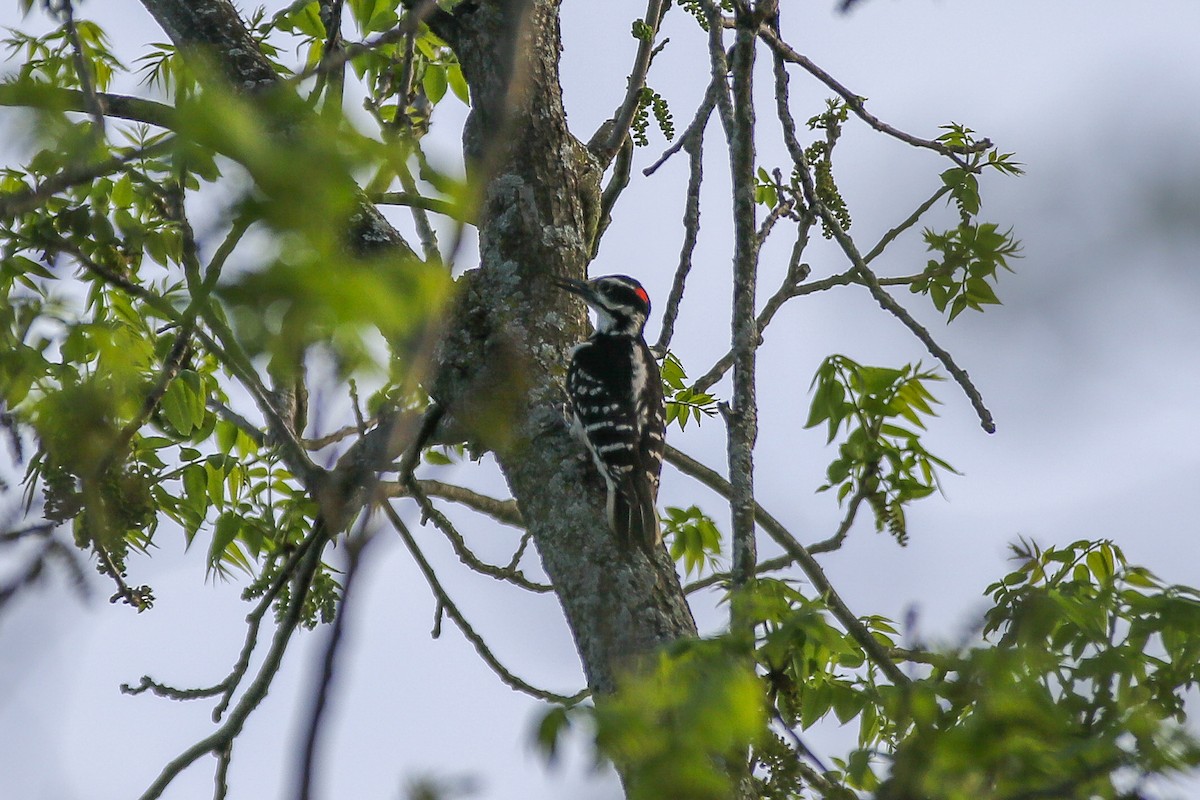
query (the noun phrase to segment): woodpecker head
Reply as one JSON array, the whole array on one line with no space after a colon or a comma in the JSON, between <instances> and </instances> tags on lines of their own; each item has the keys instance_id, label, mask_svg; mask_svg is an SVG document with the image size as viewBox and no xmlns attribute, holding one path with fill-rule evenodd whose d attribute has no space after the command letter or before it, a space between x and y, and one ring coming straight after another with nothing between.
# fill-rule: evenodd
<instances>
[{"instance_id":1,"label":"woodpecker head","mask_svg":"<svg viewBox=\"0 0 1200 800\"><path fill-rule=\"evenodd\" d=\"M561 288L580 296L597 314L597 329L598 333L637 336L641 336L651 308L648 294L638 281L626 275L611 275L596 278L586 282L570 279L556 279L556 284Z\"/></svg>"}]
</instances>

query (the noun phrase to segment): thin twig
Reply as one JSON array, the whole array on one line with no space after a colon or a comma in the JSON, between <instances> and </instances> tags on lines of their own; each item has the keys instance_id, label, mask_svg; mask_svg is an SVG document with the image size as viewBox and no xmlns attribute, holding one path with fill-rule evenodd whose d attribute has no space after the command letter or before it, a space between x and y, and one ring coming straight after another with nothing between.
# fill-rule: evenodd
<instances>
[{"instance_id":1,"label":"thin twig","mask_svg":"<svg viewBox=\"0 0 1200 800\"><path fill-rule=\"evenodd\" d=\"M755 522L795 560L823 599L833 615L888 677L897 685L906 685L910 681L891 659L888 653L868 629L848 608L806 548L798 542L791 533L767 513L756 507ZM664 459L683 472L693 477L726 498L732 495L730 483L714 471L667 444Z\"/></svg>"},{"instance_id":2,"label":"thin twig","mask_svg":"<svg viewBox=\"0 0 1200 800\"><path fill-rule=\"evenodd\" d=\"M760 338L767 326L784 303L793 298L852 284L866 285L854 266L844 272L808 283L801 283L807 276L807 265L801 264L800 260L808 241L809 232L818 216L806 212L802 218L790 260L788 273L780 287L764 306L757 319ZM949 188L944 186L936 191L902 222L886 232L862 259L869 264L881 255L889 244L919 221L935 203L949 192ZM731 349L715 363L712 368L694 382L692 388L700 392L706 391L726 374L733 364L733 353ZM929 270L913 275L877 278L880 286L906 286L930 276Z\"/></svg>"},{"instance_id":3,"label":"thin twig","mask_svg":"<svg viewBox=\"0 0 1200 800\"><path fill-rule=\"evenodd\" d=\"M936 202L948 194L951 190L949 186L943 185L937 190L925 201L905 220L885 233L876 244L863 258L864 262L869 264L883 252L887 246L901 234L917 223L932 207Z\"/></svg>"},{"instance_id":4,"label":"thin twig","mask_svg":"<svg viewBox=\"0 0 1200 800\"><path fill-rule=\"evenodd\" d=\"M430 223L424 203L407 203L410 211L426 261L431 264L440 261L440 252L436 232ZM416 182L406 164L402 164L398 170L398 177L406 195L410 197L419 195ZM408 138L415 143L410 134Z\"/></svg>"},{"instance_id":5,"label":"thin twig","mask_svg":"<svg viewBox=\"0 0 1200 800\"><path fill-rule=\"evenodd\" d=\"M520 571L490 564L479 559L467 546L464 538L446 516L437 509L425 494L418 481L410 480L408 484L409 495L415 499L422 512L422 525L426 519L432 521L435 527L443 533L450 542L456 554L464 565L476 572L507 582L536 593L545 593L553 590L552 586L531 581Z\"/></svg>"},{"instance_id":6,"label":"thin twig","mask_svg":"<svg viewBox=\"0 0 1200 800\"><path fill-rule=\"evenodd\" d=\"M220 753L239 735L247 719L263 700L281 665L284 654L301 619L305 599L311 587L312 580L321 561L321 555L328 540L324 522L318 521L310 535L312 543L299 563L292 584L291 601L272 638L272 643L256 676L223 724L215 731L190 747L166 765L158 776L141 796L139 800L156 800L179 774L202 756L211 753Z\"/></svg>"},{"instance_id":7,"label":"thin twig","mask_svg":"<svg viewBox=\"0 0 1200 800\"><path fill-rule=\"evenodd\" d=\"M724 80L723 75L719 82L715 77L711 80L703 98L690 124L671 146L670 145L657 160L643 170L643 175L648 177L658 170L670 157L685 147L695 138L702 138L704 130L717 102L718 94L721 90Z\"/></svg>"},{"instance_id":8,"label":"thin twig","mask_svg":"<svg viewBox=\"0 0 1200 800\"><path fill-rule=\"evenodd\" d=\"M817 195L803 149L796 136L796 128L788 104L788 78L783 54L778 49L774 60L776 83L777 113L782 126L786 146L793 160L805 197L806 204L819 215L879 305L902 322L945 367L967 396L976 412L985 431L994 434L995 426L991 413L984 404L981 394L971 381L966 371L959 367L948 351L938 345L927 329L922 326L893 298L885 291L850 237L833 214Z\"/></svg>"},{"instance_id":9,"label":"thin twig","mask_svg":"<svg viewBox=\"0 0 1200 800\"><path fill-rule=\"evenodd\" d=\"M317 745L334 680L339 651L345 632L346 619L352 606L351 601L357 597L356 584L363 553L375 537L365 529L368 517L364 514L363 523L364 529L346 540L347 564L343 574L341 599L326 644L321 664L321 671L312 703L310 716L305 731L304 746L302 752L299 786L297 792L297 800L311 800Z\"/></svg>"},{"instance_id":10,"label":"thin twig","mask_svg":"<svg viewBox=\"0 0 1200 800\"><path fill-rule=\"evenodd\" d=\"M301 440L306 450L317 451L356 435L360 434L359 424L345 426L322 437L306 438ZM367 420L367 425L375 425L376 419Z\"/></svg>"},{"instance_id":11,"label":"thin twig","mask_svg":"<svg viewBox=\"0 0 1200 800\"><path fill-rule=\"evenodd\" d=\"M214 708L212 716L213 722L219 722L228 708L236 691L249 668L251 656L257 647L262 620L282 589L293 575L301 559L311 546L315 546L316 541L311 535L292 552L263 594L256 605L246 617L247 628L242 647L230 673L218 683L210 687L191 689L180 689L155 681L148 675L143 675L136 687L126 683L121 684L120 691L125 694L136 695L149 691L158 696L173 700L184 701L221 696L221 700Z\"/></svg>"},{"instance_id":12,"label":"thin twig","mask_svg":"<svg viewBox=\"0 0 1200 800\"><path fill-rule=\"evenodd\" d=\"M92 118L95 127L92 133L97 144L105 140L105 110L103 102L97 94L94 76L85 56L83 44L76 25L72 0L50 0L47 5L52 11L61 15L64 27L72 46L74 64L81 88L86 99L87 110Z\"/></svg>"},{"instance_id":13,"label":"thin twig","mask_svg":"<svg viewBox=\"0 0 1200 800\"><path fill-rule=\"evenodd\" d=\"M685 134L687 142L683 145L689 156L689 177L686 193L685 209L683 218L684 236L677 267L663 316L659 339L652 349L656 354L664 355L669 347L685 289L685 284L692 268L692 259L698 239L701 209L700 204L700 191L703 178L703 135L698 132L691 135Z\"/></svg>"},{"instance_id":14,"label":"thin twig","mask_svg":"<svg viewBox=\"0 0 1200 800\"><path fill-rule=\"evenodd\" d=\"M524 528L524 522L515 500L502 500L484 495L464 487L431 479L420 479L415 481L422 493L430 497L436 497L460 504L491 517L502 523L515 527ZM380 481L380 493L386 497L406 497L412 495L411 489L398 481Z\"/></svg>"},{"instance_id":15,"label":"thin twig","mask_svg":"<svg viewBox=\"0 0 1200 800\"><path fill-rule=\"evenodd\" d=\"M732 576L727 572L718 572L696 580L684 586L684 593L688 595L715 585L729 582ZM787 568L794 563L794 559L786 555L758 562L755 566L755 576Z\"/></svg>"},{"instance_id":16,"label":"thin twig","mask_svg":"<svg viewBox=\"0 0 1200 800\"><path fill-rule=\"evenodd\" d=\"M808 546L807 549L810 554L816 554L834 551L840 548L855 520L860 505L871 492L868 484L865 480L851 498L847 506L847 510L838 528L833 535L826 539Z\"/></svg>"},{"instance_id":17,"label":"thin twig","mask_svg":"<svg viewBox=\"0 0 1200 800\"><path fill-rule=\"evenodd\" d=\"M380 506L410 552L434 594L437 602L443 610L455 623L483 660L500 678L509 687L539 699L570 706L589 696L590 691L585 689L571 696L562 695L535 687L515 675L500 663L481 636L473 629L445 591L431 566L425 558L411 533L397 512L385 501Z\"/></svg>"},{"instance_id":18,"label":"thin twig","mask_svg":"<svg viewBox=\"0 0 1200 800\"><path fill-rule=\"evenodd\" d=\"M603 236L611 222L613 209L630 180L633 158L634 145L631 137L627 136L619 148L613 163L613 172L601 195L600 209L597 227L591 245L591 251L593 258L598 251Z\"/></svg>"},{"instance_id":19,"label":"thin twig","mask_svg":"<svg viewBox=\"0 0 1200 800\"><path fill-rule=\"evenodd\" d=\"M777 32L764 25L758 30L758 35L774 52L777 59L797 64L814 76L841 97L849 109L875 130L914 146L929 149L949 157L986 151L992 147L991 140L983 139L967 147L956 148L934 140L924 139L902 131L883 121L866 110L862 97L849 90L812 61L781 40Z\"/></svg>"},{"instance_id":20,"label":"thin twig","mask_svg":"<svg viewBox=\"0 0 1200 800\"><path fill-rule=\"evenodd\" d=\"M100 177L123 169L135 160L160 154L174 145L173 136L143 147L136 148L125 154L89 164L80 164L66 167L58 173L45 179L35 187L0 195L0 220L6 220L37 208L54 195L80 184L88 183Z\"/></svg>"},{"instance_id":21,"label":"thin twig","mask_svg":"<svg viewBox=\"0 0 1200 800\"><path fill-rule=\"evenodd\" d=\"M408 206L440 214L459 220L463 219L462 208L457 204L434 198L426 197L415 192L382 192L372 195L370 199L376 204Z\"/></svg>"},{"instance_id":22,"label":"thin twig","mask_svg":"<svg viewBox=\"0 0 1200 800\"><path fill-rule=\"evenodd\" d=\"M805 213L800 222L787 273L780 287L768 300L756 318L760 346L765 329L784 303L801 293L797 281L806 277L806 268L800 264L800 260L807 245L811 228L816 218ZM725 375L734 363L734 353L731 349L719 359L709 371L695 381L692 388L699 392L705 392Z\"/></svg>"},{"instance_id":23,"label":"thin twig","mask_svg":"<svg viewBox=\"0 0 1200 800\"><path fill-rule=\"evenodd\" d=\"M232 741L215 753L217 761L214 777L214 800L225 800L228 792L228 772L232 756Z\"/></svg>"}]
</instances>

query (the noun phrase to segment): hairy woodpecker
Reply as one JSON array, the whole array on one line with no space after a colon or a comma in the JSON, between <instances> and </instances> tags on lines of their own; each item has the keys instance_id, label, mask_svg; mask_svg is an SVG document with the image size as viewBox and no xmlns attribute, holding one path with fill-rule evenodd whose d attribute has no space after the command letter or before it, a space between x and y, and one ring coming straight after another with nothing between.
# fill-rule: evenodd
<instances>
[{"instance_id":1,"label":"hairy woodpecker","mask_svg":"<svg viewBox=\"0 0 1200 800\"><path fill-rule=\"evenodd\" d=\"M609 525L622 543L638 542L650 551L662 540L655 506L664 449L665 409L659 368L642 334L650 309L649 297L639 282L625 275L611 275L585 282L559 278L556 285L581 297L597 315L596 329L590 338L573 348L567 376L567 386L573 417L573 432L584 442L607 486L607 517Z\"/></svg>"}]
</instances>

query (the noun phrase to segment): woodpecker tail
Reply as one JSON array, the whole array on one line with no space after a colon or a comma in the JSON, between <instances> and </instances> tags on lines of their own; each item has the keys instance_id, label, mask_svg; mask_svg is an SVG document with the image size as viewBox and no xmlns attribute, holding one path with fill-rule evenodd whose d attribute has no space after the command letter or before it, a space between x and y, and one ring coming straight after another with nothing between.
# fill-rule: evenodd
<instances>
[{"instance_id":1,"label":"woodpecker tail","mask_svg":"<svg viewBox=\"0 0 1200 800\"><path fill-rule=\"evenodd\" d=\"M607 509L607 517L610 526L623 546L632 546L635 542L649 553L661 543L660 526L656 508L653 488L649 481L638 476L626 475L620 482L609 486Z\"/></svg>"}]
</instances>

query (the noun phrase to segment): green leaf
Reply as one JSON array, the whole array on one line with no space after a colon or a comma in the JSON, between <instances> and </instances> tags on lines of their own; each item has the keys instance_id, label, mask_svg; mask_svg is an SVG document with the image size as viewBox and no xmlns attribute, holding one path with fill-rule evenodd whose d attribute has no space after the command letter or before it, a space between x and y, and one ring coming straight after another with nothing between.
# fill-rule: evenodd
<instances>
[{"instance_id":1,"label":"green leaf","mask_svg":"<svg viewBox=\"0 0 1200 800\"><path fill-rule=\"evenodd\" d=\"M427 64L422 80L422 85L427 96L433 104L437 104L445 95L448 85L448 78L445 68L436 64Z\"/></svg>"},{"instance_id":2,"label":"green leaf","mask_svg":"<svg viewBox=\"0 0 1200 800\"><path fill-rule=\"evenodd\" d=\"M218 568L220 563L225 557L227 548L233 543L241 528L241 521L238 515L232 512L225 512L219 516L214 527L214 532L209 554L209 568Z\"/></svg>"},{"instance_id":3,"label":"green leaf","mask_svg":"<svg viewBox=\"0 0 1200 800\"><path fill-rule=\"evenodd\" d=\"M560 743L571 727L570 711L566 708L561 706L553 706L544 713L537 725L535 737L535 744L541 754L548 764L556 763L560 749Z\"/></svg>"},{"instance_id":4,"label":"green leaf","mask_svg":"<svg viewBox=\"0 0 1200 800\"><path fill-rule=\"evenodd\" d=\"M455 95L459 99L466 104L470 105L469 90L469 86L462 72L461 65L457 62L452 62L446 66L446 77L448 85Z\"/></svg>"},{"instance_id":5,"label":"green leaf","mask_svg":"<svg viewBox=\"0 0 1200 800\"><path fill-rule=\"evenodd\" d=\"M194 415L195 402L193 389L184 381L177 379L170 382L159 405L160 409L173 428L180 434L184 436L189 436L197 425L198 421Z\"/></svg>"}]
</instances>

